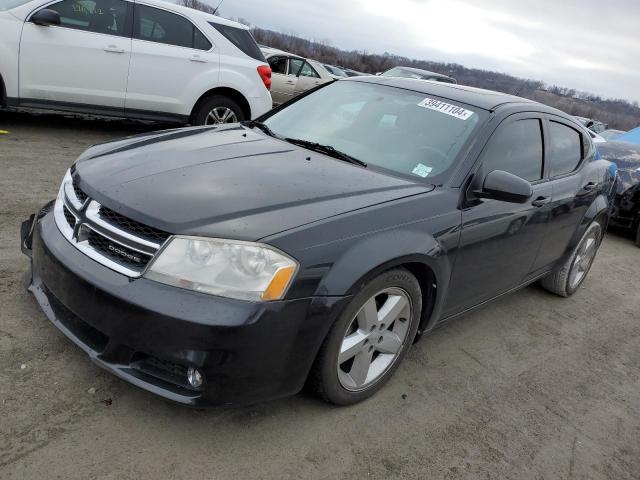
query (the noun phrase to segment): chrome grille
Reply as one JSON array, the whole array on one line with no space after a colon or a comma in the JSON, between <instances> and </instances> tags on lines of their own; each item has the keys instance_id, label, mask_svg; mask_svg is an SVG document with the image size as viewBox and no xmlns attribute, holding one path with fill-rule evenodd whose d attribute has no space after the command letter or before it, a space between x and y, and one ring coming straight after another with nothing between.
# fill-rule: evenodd
<instances>
[{"instance_id":1,"label":"chrome grille","mask_svg":"<svg viewBox=\"0 0 640 480\"><path fill-rule=\"evenodd\" d=\"M169 238L170 234L133 220L105 207L87 196L79 187L69 173L65 177L56 202L54 213L57 226L64 236L78 249L96 261L118 272L131 277L140 277L146 267L165 241Z\"/></svg>"}]
</instances>

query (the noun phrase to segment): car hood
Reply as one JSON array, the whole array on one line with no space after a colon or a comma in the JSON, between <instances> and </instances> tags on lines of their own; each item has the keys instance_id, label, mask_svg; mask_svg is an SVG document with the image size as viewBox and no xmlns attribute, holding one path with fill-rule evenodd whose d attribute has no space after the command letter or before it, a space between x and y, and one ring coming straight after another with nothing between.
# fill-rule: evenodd
<instances>
[{"instance_id":1,"label":"car hood","mask_svg":"<svg viewBox=\"0 0 640 480\"><path fill-rule=\"evenodd\" d=\"M172 233L255 240L300 226L373 205L427 192L433 189L431 185L389 175L370 167L364 168L309 151L244 127L232 126L180 129L134 137L90 148L76 162L73 172L81 189L91 197L113 210L137 221Z\"/></svg>"}]
</instances>

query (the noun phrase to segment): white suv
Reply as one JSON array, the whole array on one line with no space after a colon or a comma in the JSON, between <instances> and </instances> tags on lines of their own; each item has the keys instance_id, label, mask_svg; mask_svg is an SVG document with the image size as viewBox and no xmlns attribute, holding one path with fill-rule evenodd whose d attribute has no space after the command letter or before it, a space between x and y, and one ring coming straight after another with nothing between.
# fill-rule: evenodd
<instances>
[{"instance_id":1,"label":"white suv","mask_svg":"<svg viewBox=\"0 0 640 480\"><path fill-rule=\"evenodd\" d=\"M0 5L0 104L6 106L40 108L123 117L189 123L196 125L233 122L258 117L273 107L270 94L271 70L246 26L205 13L159 0L1 0Z\"/></svg>"}]
</instances>

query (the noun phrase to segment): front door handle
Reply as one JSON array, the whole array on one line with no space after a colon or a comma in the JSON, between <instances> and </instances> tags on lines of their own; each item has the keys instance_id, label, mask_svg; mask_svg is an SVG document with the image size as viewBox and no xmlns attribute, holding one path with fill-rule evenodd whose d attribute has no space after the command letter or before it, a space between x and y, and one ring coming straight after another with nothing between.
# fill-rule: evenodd
<instances>
[{"instance_id":1,"label":"front door handle","mask_svg":"<svg viewBox=\"0 0 640 480\"><path fill-rule=\"evenodd\" d=\"M532 206L539 208L550 203L552 198L548 197L541 196L537 198L532 202Z\"/></svg>"},{"instance_id":2,"label":"front door handle","mask_svg":"<svg viewBox=\"0 0 640 480\"><path fill-rule=\"evenodd\" d=\"M289 80L286 82L288 85L294 85L295 83L293 81Z\"/></svg>"},{"instance_id":3,"label":"front door handle","mask_svg":"<svg viewBox=\"0 0 640 480\"><path fill-rule=\"evenodd\" d=\"M110 53L124 53L124 48L118 48L118 47L114 45L110 45L107 47L105 47L104 51Z\"/></svg>"},{"instance_id":4,"label":"front door handle","mask_svg":"<svg viewBox=\"0 0 640 480\"><path fill-rule=\"evenodd\" d=\"M104 48L104 52L121 54L125 53L125 49L121 48L119 48L115 45L110 45Z\"/></svg>"},{"instance_id":5,"label":"front door handle","mask_svg":"<svg viewBox=\"0 0 640 480\"><path fill-rule=\"evenodd\" d=\"M190 59L190 61L196 62L205 63L208 61L199 55L195 54Z\"/></svg>"}]
</instances>

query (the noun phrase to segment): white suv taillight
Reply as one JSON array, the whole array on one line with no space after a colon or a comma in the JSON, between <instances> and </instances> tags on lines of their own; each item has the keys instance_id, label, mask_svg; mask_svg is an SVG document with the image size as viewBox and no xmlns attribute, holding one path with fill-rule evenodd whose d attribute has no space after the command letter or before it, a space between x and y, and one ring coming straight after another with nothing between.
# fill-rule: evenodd
<instances>
[{"instance_id":1,"label":"white suv taillight","mask_svg":"<svg viewBox=\"0 0 640 480\"><path fill-rule=\"evenodd\" d=\"M271 78L272 72L271 68L267 65L261 65L257 67L257 71L264 84L268 91L269 89L270 91L271 83Z\"/></svg>"}]
</instances>

